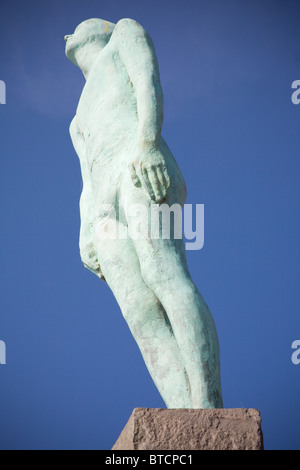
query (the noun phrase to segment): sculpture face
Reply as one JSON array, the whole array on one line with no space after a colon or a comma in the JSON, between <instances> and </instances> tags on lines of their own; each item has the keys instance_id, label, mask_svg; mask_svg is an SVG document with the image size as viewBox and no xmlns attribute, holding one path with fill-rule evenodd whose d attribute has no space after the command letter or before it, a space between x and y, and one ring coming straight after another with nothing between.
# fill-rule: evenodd
<instances>
[{"instance_id":1,"label":"sculpture face","mask_svg":"<svg viewBox=\"0 0 300 470\"><path fill-rule=\"evenodd\" d=\"M89 19L79 24L75 30L73 34L65 36L66 46L65 51L66 55L73 64L78 65L76 58L76 52L87 44L93 44L100 49L104 47L107 43L111 35L115 25L107 21L99 19Z\"/></svg>"}]
</instances>

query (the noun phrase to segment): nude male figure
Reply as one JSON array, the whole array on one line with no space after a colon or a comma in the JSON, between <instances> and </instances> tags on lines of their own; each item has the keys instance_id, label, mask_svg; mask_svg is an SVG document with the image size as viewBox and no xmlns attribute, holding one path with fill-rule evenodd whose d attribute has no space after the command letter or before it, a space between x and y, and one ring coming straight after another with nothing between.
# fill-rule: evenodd
<instances>
[{"instance_id":1,"label":"nude male figure","mask_svg":"<svg viewBox=\"0 0 300 470\"><path fill-rule=\"evenodd\" d=\"M185 205L186 189L183 177L171 152L161 135L163 116L163 98L156 55L151 39L141 25L130 19L122 19L116 25L100 19L91 19L79 24L73 35L65 36L67 57L82 70L86 80L75 116L70 127L72 142L80 160L83 182L83 189L80 201L81 226L80 239L80 253L84 265L101 278L106 280L138 345L151 376L168 408L217 408L223 406L220 381L219 346L214 322L207 306L192 280L187 266L183 239L158 239L130 237L130 229L135 223L135 216L129 209L134 204L142 204L147 208L145 224L149 224L151 205L160 203ZM106 223L110 230L123 228L129 235L124 238L97 236L97 228Z\"/></svg>"}]
</instances>

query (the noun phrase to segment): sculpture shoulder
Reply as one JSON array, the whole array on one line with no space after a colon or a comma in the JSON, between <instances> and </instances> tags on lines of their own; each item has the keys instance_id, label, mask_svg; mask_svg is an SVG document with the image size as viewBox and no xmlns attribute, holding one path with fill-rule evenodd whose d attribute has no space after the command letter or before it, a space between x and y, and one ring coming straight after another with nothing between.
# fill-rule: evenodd
<instances>
[{"instance_id":1,"label":"sculpture shoulder","mask_svg":"<svg viewBox=\"0 0 300 470\"><path fill-rule=\"evenodd\" d=\"M135 38L150 38L147 32L139 23L132 19L128 18L125 18L118 21L114 29L110 42L121 41L126 44L131 42L130 39Z\"/></svg>"}]
</instances>

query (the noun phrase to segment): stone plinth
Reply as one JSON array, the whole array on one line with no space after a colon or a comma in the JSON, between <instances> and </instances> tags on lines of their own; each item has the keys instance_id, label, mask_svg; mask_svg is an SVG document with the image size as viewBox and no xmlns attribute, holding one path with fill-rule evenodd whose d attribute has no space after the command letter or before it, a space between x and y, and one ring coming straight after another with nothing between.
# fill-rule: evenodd
<instances>
[{"instance_id":1,"label":"stone plinth","mask_svg":"<svg viewBox=\"0 0 300 470\"><path fill-rule=\"evenodd\" d=\"M161 409L135 408L126 425L112 449L116 450L263 450L263 439L261 427L261 419L259 411L255 409Z\"/></svg>"}]
</instances>

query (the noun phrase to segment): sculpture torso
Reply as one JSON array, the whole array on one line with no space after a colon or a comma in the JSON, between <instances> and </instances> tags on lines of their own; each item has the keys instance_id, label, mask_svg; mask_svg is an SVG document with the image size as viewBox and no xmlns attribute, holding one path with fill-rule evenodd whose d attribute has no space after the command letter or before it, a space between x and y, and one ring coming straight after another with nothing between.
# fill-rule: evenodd
<instances>
[{"instance_id":1,"label":"sculpture torso","mask_svg":"<svg viewBox=\"0 0 300 470\"><path fill-rule=\"evenodd\" d=\"M144 77L147 85L144 89L143 94L139 93L139 103L145 101L150 108L155 105L156 101L152 100L154 83L148 85L147 76L149 72L147 63L144 58L143 64L131 63L131 73L134 68L134 77L130 77L124 61L124 48L127 48L126 53L127 57L134 57L136 53L133 49L141 42L140 27L136 22L132 30L125 24L125 31L128 40L124 41L124 28L116 27L109 41L99 54L89 73L78 104L76 115L71 124L70 129L74 147L80 147L77 152L80 158L88 168L94 195L97 204L106 203L116 205L118 198L118 191L130 164L135 157L138 144L139 129L143 126L143 112L138 112L136 87L132 82L136 82L138 77ZM160 136L160 151L166 166L176 189L172 201L184 203L186 196L185 183L177 163L162 136ZM148 60L155 62L155 53L151 45L147 43L149 54ZM121 60L121 47L123 47L123 59ZM159 73L155 65L153 73ZM172 186L169 191L169 196L173 193ZM148 53L144 50L143 54Z\"/></svg>"},{"instance_id":2,"label":"sculpture torso","mask_svg":"<svg viewBox=\"0 0 300 470\"><path fill-rule=\"evenodd\" d=\"M93 67L84 87L77 109L76 122L85 140L87 161L93 175L99 171L105 173L108 168L111 175L119 169L122 162L129 163L131 151L137 135L138 121L135 96L132 85L125 68L119 59L118 52L110 42L99 55L98 59Z\"/></svg>"}]
</instances>

